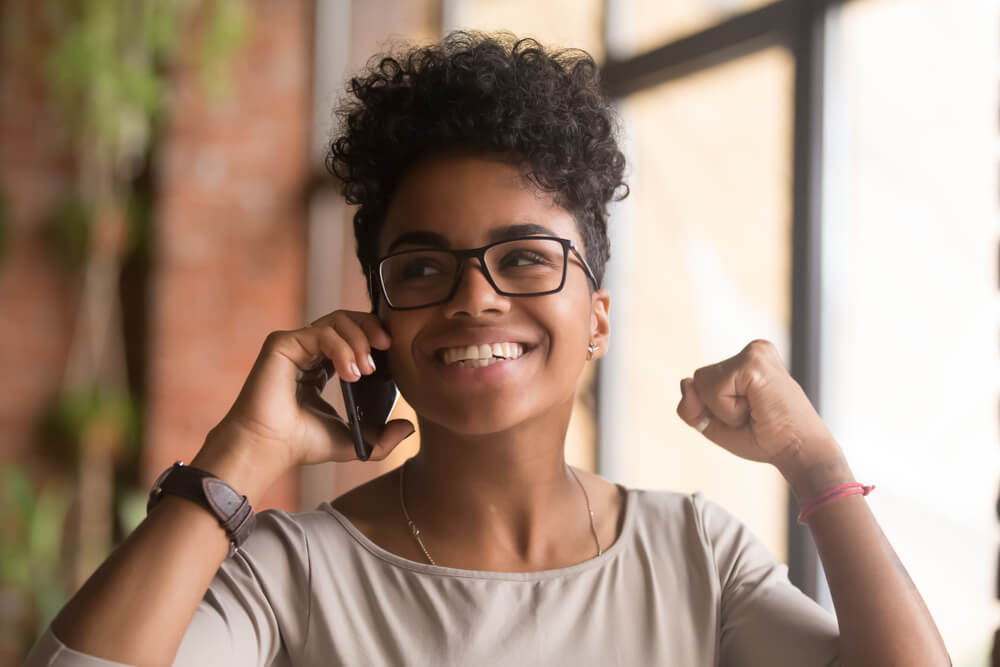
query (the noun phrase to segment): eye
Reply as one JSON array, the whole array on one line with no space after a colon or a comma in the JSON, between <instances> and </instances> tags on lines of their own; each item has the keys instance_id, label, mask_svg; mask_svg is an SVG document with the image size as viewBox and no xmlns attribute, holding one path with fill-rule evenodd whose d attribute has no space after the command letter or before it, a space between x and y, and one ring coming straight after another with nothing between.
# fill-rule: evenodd
<instances>
[{"instance_id":1,"label":"eye","mask_svg":"<svg viewBox=\"0 0 1000 667\"><path fill-rule=\"evenodd\" d=\"M501 263L501 267L506 268L513 268L530 266L551 265L551 261L544 255L540 253L528 250L516 250L505 255Z\"/></svg>"},{"instance_id":2,"label":"eye","mask_svg":"<svg viewBox=\"0 0 1000 667\"><path fill-rule=\"evenodd\" d=\"M439 263L427 258L423 258L410 261L403 268L401 274L404 279L411 279L431 277L439 275L443 272Z\"/></svg>"}]
</instances>

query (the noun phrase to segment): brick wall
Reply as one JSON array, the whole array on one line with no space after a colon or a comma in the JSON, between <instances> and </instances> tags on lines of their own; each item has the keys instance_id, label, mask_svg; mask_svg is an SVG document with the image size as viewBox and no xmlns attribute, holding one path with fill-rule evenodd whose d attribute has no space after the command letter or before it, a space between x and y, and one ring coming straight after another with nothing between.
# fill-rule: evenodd
<instances>
[{"instance_id":1,"label":"brick wall","mask_svg":"<svg viewBox=\"0 0 1000 667\"><path fill-rule=\"evenodd\" d=\"M0 461L22 460L31 456L36 444L36 428L43 408L59 386L69 346L74 304L74 278L43 236L43 223L53 206L72 183L74 168L60 125L48 99L40 64L39 45L47 42L31 3L6 3L0 36L0 182L7 204L6 252L0 260L0 376L4 385L0 393ZM14 24L22 28L14 34Z\"/></svg>"},{"instance_id":2,"label":"brick wall","mask_svg":"<svg viewBox=\"0 0 1000 667\"><path fill-rule=\"evenodd\" d=\"M262 0L253 3L251 30L233 64L229 95L206 96L197 73L183 65L177 71L170 125L165 134L159 169L159 201L156 213L155 259L151 286L147 444L143 471L148 480L175 459L191 460L208 431L224 416L242 385L268 331L301 327L304 309L306 215L304 189L308 174L312 36L312 3L302 0L278 2ZM274 487L261 505L296 509L294 478L290 476Z\"/></svg>"}]
</instances>

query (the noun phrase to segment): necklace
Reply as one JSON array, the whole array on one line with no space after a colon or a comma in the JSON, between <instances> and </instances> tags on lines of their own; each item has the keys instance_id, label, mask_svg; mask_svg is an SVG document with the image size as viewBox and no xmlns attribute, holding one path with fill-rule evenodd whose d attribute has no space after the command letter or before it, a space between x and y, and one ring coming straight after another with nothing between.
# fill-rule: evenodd
<instances>
[{"instance_id":1,"label":"necklace","mask_svg":"<svg viewBox=\"0 0 1000 667\"><path fill-rule=\"evenodd\" d=\"M415 537L420 547L431 565L437 565L434 561L420 537L420 532L410 517L405 505L403 489L404 487L404 472L409 459L407 459L399 469L400 491L400 502L402 510L407 521L412 535ZM591 508L589 501L589 497L582 483L572 467L568 467L583 492L589 517L591 530L598 550L599 557L603 552L596 529L594 521L594 513Z\"/></svg>"}]
</instances>

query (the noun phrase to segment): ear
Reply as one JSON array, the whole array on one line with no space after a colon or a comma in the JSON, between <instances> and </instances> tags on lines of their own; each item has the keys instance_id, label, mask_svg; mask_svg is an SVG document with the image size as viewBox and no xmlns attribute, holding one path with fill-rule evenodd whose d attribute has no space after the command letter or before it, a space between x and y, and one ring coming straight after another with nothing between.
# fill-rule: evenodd
<instances>
[{"instance_id":1,"label":"ear","mask_svg":"<svg viewBox=\"0 0 1000 667\"><path fill-rule=\"evenodd\" d=\"M610 321L609 317L610 295L606 289L597 289L592 294L592 300L590 334L590 342L599 346L599 350L593 354L592 359L597 359L605 355L608 349L610 334Z\"/></svg>"}]
</instances>

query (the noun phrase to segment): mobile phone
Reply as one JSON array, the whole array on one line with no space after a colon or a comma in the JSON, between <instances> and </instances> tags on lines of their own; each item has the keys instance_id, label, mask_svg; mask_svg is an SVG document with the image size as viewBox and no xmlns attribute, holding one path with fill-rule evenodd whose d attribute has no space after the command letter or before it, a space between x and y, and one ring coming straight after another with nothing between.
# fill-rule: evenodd
<instances>
[{"instance_id":1,"label":"mobile phone","mask_svg":"<svg viewBox=\"0 0 1000 667\"><path fill-rule=\"evenodd\" d=\"M386 423L399 397L399 391L389 372L387 354L373 348L371 354L375 362L376 369L371 375L362 375L358 381L351 383L340 380L347 416L347 423L354 437L356 451L360 460L366 461L370 456L373 447L365 441L362 434L362 426L381 427Z\"/></svg>"},{"instance_id":2,"label":"mobile phone","mask_svg":"<svg viewBox=\"0 0 1000 667\"><path fill-rule=\"evenodd\" d=\"M363 375L355 382L340 381L345 407L346 419L340 416L321 396L322 390L335 373L332 361L324 357L319 364L312 369L302 373L298 381L297 398L302 405L318 416L345 424L352 434L358 459L368 461L374 447L363 438L363 427L380 427L385 424L399 397L398 389L390 374L387 355L382 351L372 349L371 354L375 361L376 371L369 375Z\"/></svg>"}]
</instances>

